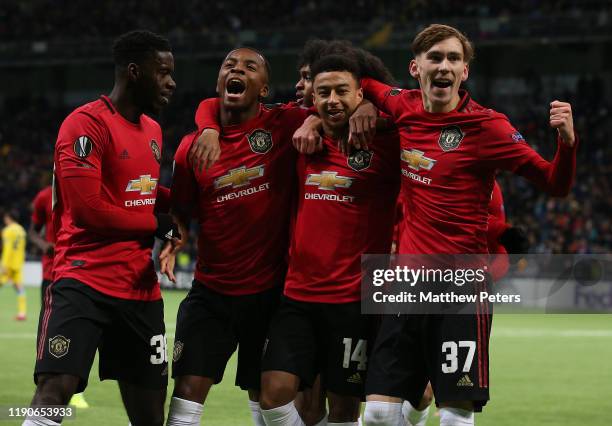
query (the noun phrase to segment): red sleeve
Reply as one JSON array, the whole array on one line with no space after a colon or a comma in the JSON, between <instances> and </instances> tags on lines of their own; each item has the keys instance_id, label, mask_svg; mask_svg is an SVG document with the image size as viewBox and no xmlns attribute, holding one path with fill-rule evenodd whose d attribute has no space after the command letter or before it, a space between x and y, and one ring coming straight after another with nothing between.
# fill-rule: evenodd
<instances>
[{"instance_id":1,"label":"red sleeve","mask_svg":"<svg viewBox=\"0 0 612 426\"><path fill-rule=\"evenodd\" d=\"M58 183L63 190L63 196L67 201L72 218L76 226L94 231L104 235L116 236L120 234L133 236L152 235L157 227L155 216L151 214L131 212L104 201L100 196L101 188L101 160L108 142L108 133L107 128L88 114L73 114L64 122L60 130L56 146L56 162L59 166L61 172L57 174Z\"/></svg>"},{"instance_id":2,"label":"red sleeve","mask_svg":"<svg viewBox=\"0 0 612 426\"><path fill-rule=\"evenodd\" d=\"M44 192L44 189L38 193L33 201L32 206L32 213L31 220L34 225L37 232L45 225L46 221L46 213Z\"/></svg>"},{"instance_id":3,"label":"red sleeve","mask_svg":"<svg viewBox=\"0 0 612 426\"><path fill-rule=\"evenodd\" d=\"M195 122L199 131L209 128L216 130L220 132L220 123L219 119L220 103L219 98L209 98L200 102L195 115Z\"/></svg>"},{"instance_id":4,"label":"red sleeve","mask_svg":"<svg viewBox=\"0 0 612 426\"><path fill-rule=\"evenodd\" d=\"M194 205L196 201L198 188L194 172L188 159L188 154L197 134L198 133L190 133L182 138L181 142L175 154L174 163L174 171L170 195L171 201L171 206L173 210L184 211Z\"/></svg>"},{"instance_id":5,"label":"red sleeve","mask_svg":"<svg viewBox=\"0 0 612 426\"><path fill-rule=\"evenodd\" d=\"M504 207L503 196L501 188L496 180L494 184L491 196L491 199L488 208L489 214L498 218L503 221L506 219Z\"/></svg>"},{"instance_id":6,"label":"red sleeve","mask_svg":"<svg viewBox=\"0 0 612 426\"><path fill-rule=\"evenodd\" d=\"M558 139L558 149L552 162L546 161L532 148L527 144L519 132L514 129L505 117L484 121L481 134L485 136L479 146L479 156L489 168L509 170L528 179L544 191L555 196L565 196L569 193L575 175L576 165L576 151L578 143L577 138L574 147L570 148L566 146Z\"/></svg>"},{"instance_id":7,"label":"red sleeve","mask_svg":"<svg viewBox=\"0 0 612 426\"><path fill-rule=\"evenodd\" d=\"M363 78L361 81L361 86L363 90L365 98L369 100L381 111L392 117L394 120L398 120L405 108L402 101L405 91L399 88L395 88L370 78Z\"/></svg>"},{"instance_id":8,"label":"red sleeve","mask_svg":"<svg viewBox=\"0 0 612 426\"><path fill-rule=\"evenodd\" d=\"M506 219L503 204L503 196L499 184L495 182L489 206L488 227L487 237L489 252L491 253L490 260L490 272L495 282L504 277L509 269L509 259L505 247L499 243L499 239L503 232L511 226L506 223Z\"/></svg>"},{"instance_id":9,"label":"red sleeve","mask_svg":"<svg viewBox=\"0 0 612 426\"><path fill-rule=\"evenodd\" d=\"M310 109L305 109L300 106L295 106L290 104L286 104L281 107L284 115L282 116L283 124L291 128L291 135L302 125L304 121L310 114Z\"/></svg>"},{"instance_id":10,"label":"red sleeve","mask_svg":"<svg viewBox=\"0 0 612 426\"><path fill-rule=\"evenodd\" d=\"M55 159L58 167L61 167L61 177L99 176L101 175L101 163L104 152L109 142L109 133L107 127L86 113L77 113L69 116L61 126L56 145Z\"/></svg>"},{"instance_id":11,"label":"red sleeve","mask_svg":"<svg viewBox=\"0 0 612 426\"><path fill-rule=\"evenodd\" d=\"M494 244L498 244L498 239L509 226L506 222L505 214L503 204L503 198L499 184L495 182L491 198L488 209L489 213L488 220L488 228L487 237L490 247Z\"/></svg>"},{"instance_id":12,"label":"red sleeve","mask_svg":"<svg viewBox=\"0 0 612 426\"><path fill-rule=\"evenodd\" d=\"M157 189L157 192L154 213L168 213L170 209L170 189L166 187L159 185Z\"/></svg>"}]
</instances>

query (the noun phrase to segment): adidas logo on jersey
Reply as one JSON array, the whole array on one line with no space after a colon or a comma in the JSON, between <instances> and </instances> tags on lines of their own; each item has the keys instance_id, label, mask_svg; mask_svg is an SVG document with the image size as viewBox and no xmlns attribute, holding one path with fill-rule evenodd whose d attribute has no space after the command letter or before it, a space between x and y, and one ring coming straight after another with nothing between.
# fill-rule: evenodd
<instances>
[{"instance_id":1,"label":"adidas logo on jersey","mask_svg":"<svg viewBox=\"0 0 612 426\"><path fill-rule=\"evenodd\" d=\"M361 375L357 372L350 376L347 380L347 382L352 383L358 384L362 384L363 382Z\"/></svg>"},{"instance_id":2,"label":"adidas logo on jersey","mask_svg":"<svg viewBox=\"0 0 612 426\"><path fill-rule=\"evenodd\" d=\"M468 374L466 374L462 377L461 377L457 383L457 386L460 387L473 387L474 385L470 378Z\"/></svg>"},{"instance_id":3,"label":"adidas logo on jersey","mask_svg":"<svg viewBox=\"0 0 612 426\"><path fill-rule=\"evenodd\" d=\"M121 160L125 160L130 158L127 149L124 149L120 155L119 157Z\"/></svg>"},{"instance_id":4,"label":"adidas logo on jersey","mask_svg":"<svg viewBox=\"0 0 612 426\"><path fill-rule=\"evenodd\" d=\"M164 238L167 240L171 240L173 237L173 231L172 229L170 230L165 234Z\"/></svg>"}]
</instances>

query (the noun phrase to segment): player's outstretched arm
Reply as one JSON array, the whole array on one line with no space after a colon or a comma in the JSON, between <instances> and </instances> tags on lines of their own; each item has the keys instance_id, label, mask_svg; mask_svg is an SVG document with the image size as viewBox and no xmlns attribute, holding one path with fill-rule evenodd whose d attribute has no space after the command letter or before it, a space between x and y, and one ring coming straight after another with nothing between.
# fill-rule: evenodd
<instances>
[{"instance_id":1,"label":"player's outstretched arm","mask_svg":"<svg viewBox=\"0 0 612 426\"><path fill-rule=\"evenodd\" d=\"M554 159L550 162L542 158L534 149L529 146L522 136L508 121L506 117L500 114L490 120L483 122L481 133L484 142L478 145L479 157L485 167L496 170L501 169L513 172L528 179L542 190L550 195L563 197L569 194L574 179L576 168L576 154L579 143L573 128L573 122L570 104L556 101L551 103L550 120L550 125L557 130L558 135L557 140L558 147Z\"/></svg>"},{"instance_id":2,"label":"player's outstretched arm","mask_svg":"<svg viewBox=\"0 0 612 426\"><path fill-rule=\"evenodd\" d=\"M555 100L551 102L549 118L551 127L557 130L558 149L552 162L547 162L538 155L529 162L517 170L517 174L524 176L551 195L564 197L568 195L574 180L576 169L577 138L574 130L572 110L569 103Z\"/></svg>"}]
</instances>

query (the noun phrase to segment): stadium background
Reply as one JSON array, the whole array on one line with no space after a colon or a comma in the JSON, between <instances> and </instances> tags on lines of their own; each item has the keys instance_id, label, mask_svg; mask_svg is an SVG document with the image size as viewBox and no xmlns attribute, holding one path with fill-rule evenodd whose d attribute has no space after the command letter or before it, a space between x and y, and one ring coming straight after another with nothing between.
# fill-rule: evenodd
<instances>
[{"instance_id":1,"label":"stadium background","mask_svg":"<svg viewBox=\"0 0 612 426\"><path fill-rule=\"evenodd\" d=\"M218 67L225 53L234 46L249 45L262 49L272 65L272 101L288 101L294 97L297 55L308 38L345 38L380 55L402 87L415 87L407 73L410 40L428 23L439 22L459 27L476 43L476 53L467 87L476 101L507 114L529 143L549 160L555 151L554 134L548 127L548 103L555 98L572 102L575 124L581 139L576 182L570 197L559 201L542 194L522 178L500 175L508 220L527 229L533 253L608 253L612 252L611 187L612 120L609 116L612 100L612 0L534 0L481 2L440 0L428 1L323 0L238 2L216 1L148 2L8 1L0 3L0 208L17 208L22 225L29 226L29 205L37 191L50 182L55 135L64 117L76 106L110 91L113 82L110 48L114 37L133 28L146 28L169 36L175 51L177 90L170 106L159 119L164 131L163 183L170 183L172 155L182 135L193 128L193 114L199 100L213 95ZM493 330L493 400L479 424L609 424L605 414L612 406L612 373L603 360L612 359L612 321L609 316L499 317ZM27 404L33 389L31 381L38 302L36 289L29 289L29 319L24 325L12 322L14 298L9 288L0 291L0 404ZM245 397L232 388L233 371L228 367L225 383L212 397L204 418L210 424L249 424ZM112 384L93 381L90 389L92 408L80 418L79 424L113 424L124 416ZM183 292L166 292L168 330L172 333L177 305ZM193 257L193 247L181 261L188 271ZM36 262L40 255L30 243L27 258Z\"/></svg>"}]
</instances>

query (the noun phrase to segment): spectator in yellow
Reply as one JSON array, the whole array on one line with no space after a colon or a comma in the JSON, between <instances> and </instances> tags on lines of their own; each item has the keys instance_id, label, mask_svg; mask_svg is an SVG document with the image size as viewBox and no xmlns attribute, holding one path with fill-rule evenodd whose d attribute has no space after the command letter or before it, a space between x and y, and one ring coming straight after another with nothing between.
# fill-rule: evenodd
<instances>
[{"instance_id":1,"label":"spectator in yellow","mask_svg":"<svg viewBox=\"0 0 612 426\"><path fill-rule=\"evenodd\" d=\"M26 320L26 296L22 281L23 269L25 258L26 232L22 226L17 221L17 215L13 212L4 212L3 218L5 226L2 231L2 256L0 266L0 287L7 283L12 283L17 293L18 305L18 312L16 320Z\"/></svg>"}]
</instances>

